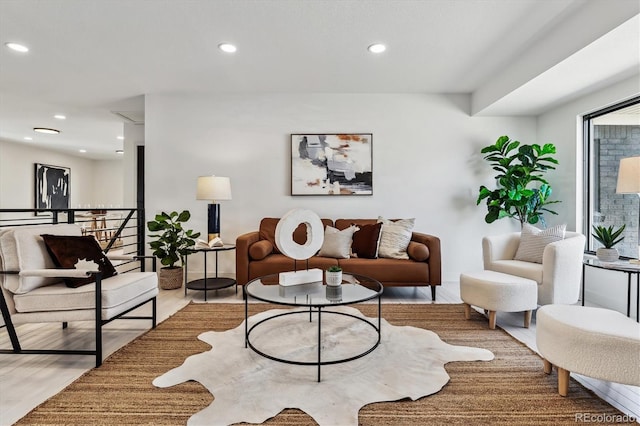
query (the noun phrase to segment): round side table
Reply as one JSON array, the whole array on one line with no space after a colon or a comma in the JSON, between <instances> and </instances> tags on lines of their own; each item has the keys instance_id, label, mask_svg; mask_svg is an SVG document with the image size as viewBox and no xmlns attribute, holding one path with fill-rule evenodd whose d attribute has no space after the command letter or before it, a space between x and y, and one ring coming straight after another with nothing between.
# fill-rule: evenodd
<instances>
[{"instance_id":1,"label":"round side table","mask_svg":"<svg viewBox=\"0 0 640 426\"><path fill-rule=\"evenodd\" d=\"M207 291L212 290L216 290L233 286L236 285L236 295L237 293L237 280L230 278L218 276L218 252L225 251L235 250L236 246L232 244L226 244L220 247L196 249L191 249L190 253L204 253L204 278L199 279L187 282L185 285L185 297L187 294L187 289L194 290L204 291L204 300L207 301ZM215 255L215 277L207 277L207 254L214 251ZM185 276L188 276L188 260L189 254L185 258Z\"/></svg>"}]
</instances>

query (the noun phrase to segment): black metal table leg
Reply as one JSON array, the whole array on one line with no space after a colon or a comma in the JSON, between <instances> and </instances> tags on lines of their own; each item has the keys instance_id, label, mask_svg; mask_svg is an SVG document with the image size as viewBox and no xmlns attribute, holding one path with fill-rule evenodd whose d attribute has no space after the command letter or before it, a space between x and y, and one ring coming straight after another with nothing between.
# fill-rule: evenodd
<instances>
[{"instance_id":1,"label":"black metal table leg","mask_svg":"<svg viewBox=\"0 0 640 426\"><path fill-rule=\"evenodd\" d=\"M381 297L379 294L378 299L378 335L380 339L381 331Z\"/></svg>"},{"instance_id":2,"label":"black metal table leg","mask_svg":"<svg viewBox=\"0 0 640 426\"><path fill-rule=\"evenodd\" d=\"M185 260L185 283L184 294L186 297L187 293L188 273L188 258L189 254L187 253L184 258Z\"/></svg>"},{"instance_id":3,"label":"black metal table leg","mask_svg":"<svg viewBox=\"0 0 640 426\"><path fill-rule=\"evenodd\" d=\"M244 286L243 289L243 296L245 303L245 348L247 348L248 338L248 296L244 290Z\"/></svg>"},{"instance_id":4,"label":"black metal table leg","mask_svg":"<svg viewBox=\"0 0 640 426\"><path fill-rule=\"evenodd\" d=\"M585 269L586 267L584 263L582 265L582 288L581 301L581 305L584 306L585 304Z\"/></svg>"},{"instance_id":5,"label":"black metal table leg","mask_svg":"<svg viewBox=\"0 0 640 426\"><path fill-rule=\"evenodd\" d=\"M640 272L636 274L636 294L637 298L636 303L636 318L637 322L640 322Z\"/></svg>"},{"instance_id":6,"label":"black metal table leg","mask_svg":"<svg viewBox=\"0 0 640 426\"><path fill-rule=\"evenodd\" d=\"M317 364L318 370L318 376L317 381L320 382L321 380L321 307L318 307L318 366Z\"/></svg>"},{"instance_id":7,"label":"black metal table leg","mask_svg":"<svg viewBox=\"0 0 640 426\"><path fill-rule=\"evenodd\" d=\"M206 251L202 252L204 253L204 300L206 303L207 299L207 293L208 289L207 288L207 280L208 282L207 273L207 253ZM216 254L217 256L217 251Z\"/></svg>"},{"instance_id":8,"label":"black metal table leg","mask_svg":"<svg viewBox=\"0 0 640 426\"><path fill-rule=\"evenodd\" d=\"M627 273L628 277L628 285L627 304L627 317L630 317L630 307L631 287L631 277L632 273L630 272Z\"/></svg>"}]
</instances>

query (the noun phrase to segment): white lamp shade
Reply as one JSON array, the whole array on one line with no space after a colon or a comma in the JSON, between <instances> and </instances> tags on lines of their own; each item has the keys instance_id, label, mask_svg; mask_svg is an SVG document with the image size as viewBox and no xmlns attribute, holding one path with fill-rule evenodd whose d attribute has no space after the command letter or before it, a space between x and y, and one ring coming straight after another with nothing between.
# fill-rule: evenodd
<instances>
[{"instance_id":1,"label":"white lamp shade","mask_svg":"<svg viewBox=\"0 0 640 426\"><path fill-rule=\"evenodd\" d=\"M620 160L617 184L616 193L640 193L640 156L634 157L624 158Z\"/></svg>"},{"instance_id":2,"label":"white lamp shade","mask_svg":"<svg viewBox=\"0 0 640 426\"><path fill-rule=\"evenodd\" d=\"M196 199L201 200L209 200L213 201L218 200L232 200L230 181L229 177L213 176L199 176L197 182L197 194Z\"/></svg>"}]
</instances>

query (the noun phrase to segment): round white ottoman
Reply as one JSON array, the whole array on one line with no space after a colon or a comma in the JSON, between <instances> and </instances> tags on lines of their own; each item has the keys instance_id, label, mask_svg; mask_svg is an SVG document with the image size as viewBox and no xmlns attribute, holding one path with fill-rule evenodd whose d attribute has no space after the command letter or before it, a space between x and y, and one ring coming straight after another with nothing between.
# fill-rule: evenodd
<instances>
[{"instance_id":1,"label":"round white ottoman","mask_svg":"<svg viewBox=\"0 0 640 426\"><path fill-rule=\"evenodd\" d=\"M570 372L617 383L640 386L640 324L616 311L600 308L569 305L547 305L540 308L537 313L536 334L537 348L543 358L545 373L550 374L554 364L558 371L558 391L561 396L567 396Z\"/></svg>"},{"instance_id":2,"label":"round white ottoman","mask_svg":"<svg viewBox=\"0 0 640 426\"><path fill-rule=\"evenodd\" d=\"M524 311L524 327L528 329L531 318L531 312L537 308L537 281L494 271L485 270L460 274L460 294L465 306L465 318L470 319L471 305L484 309L489 315L489 328L495 329L497 311L510 312L519 312Z\"/></svg>"}]
</instances>

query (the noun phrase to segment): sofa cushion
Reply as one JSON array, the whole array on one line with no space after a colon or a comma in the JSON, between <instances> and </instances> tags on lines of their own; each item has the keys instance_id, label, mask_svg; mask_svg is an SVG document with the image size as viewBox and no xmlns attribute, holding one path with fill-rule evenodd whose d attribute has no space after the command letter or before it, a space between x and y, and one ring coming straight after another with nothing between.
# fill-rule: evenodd
<instances>
[{"instance_id":1,"label":"sofa cushion","mask_svg":"<svg viewBox=\"0 0 640 426\"><path fill-rule=\"evenodd\" d=\"M519 246L513 259L528 262L542 263L543 255L544 250L547 244L558 241L563 240L565 236L566 225L558 225L542 230L539 229L529 224L523 224Z\"/></svg>"},{"instance_id":2,"label":"sofa cushion","mask_svg":"<svg viewBox=\"0 0 640 426\"><path fill-rule=\"evenodd\" d=\"M263 259L274 251L274 247L272 243L267 240L260 240L250 245L249 250L249 255L252 260L259 260Z\"/></svg>"},{"instance_id":3,"label":"sofa cushion","mask_svg":"<svg viewBox=\"0 0 640 426\"><path fill-rule=\"evenodd\" d=\"M410 259L417 261L422 262L428 259L430 253L428 247L424 244L413 241L411 241L407 248L407 253Z\"/></svg>"},{"instance_id":4,"label":"sofa cushion","mask_svg":"<svg viewBox=\"0 0 640 426\"><path fill-rule=\"evenodd\" d=\"M61 224L57 225L41 225L14 227L5 229L0 235L0 254L5 271L15 271L39 269L52 269L56 267L46 248L44 241L40 235L44 233L58 235L81 235L81 230L79 226L71 224ZM15 294L23 294L40 287L60 282L61 278L46 278L30 276L26 277L21 277L17 275L4 275L3 287Z\"/></svg>"},{"instance_id":5,"label":"sofa cushion","mask_svg":"<svg viewBox=\"0 0 640 426\"><path fill-rule=\"evenodd\" d=\"M322 257L341 258L349 258L350 256L353 235L359 228L355 226L351 226L343 230L339 230L331 226L325 227L324 240L319 252L318 255Z\"/></svg>"},{"instance_id":6,"label":"sofa cushion","mask_svg":"<svg viewBox=\"0 0 640 426\"><path fill-rule=\"evenodd\" d=\"M102 274L103 280L118 274L110 261L103 252L101 247L93 235L83 236L78 236L43 234L42 236L48 251L57 267L65 269L84 269L76 264L83 261L95 263ZM66 285L73 288L95 282L95 276L85 278L64 278Z\"/></svg>"},{"instance_id":7,"label":"sofa cushion","mask_svg":"<svg viewBox=\"0 0 640 426\"><path fill-rule=\"evenodd\" d=\"M281 253L278 248L275 239L275 231L280 218L263 218L260 223L259 232L260 240L267 240L272 244L274 253ZM304 244L306 241L306 227L304 224L300 224L294 232L293 237L294 241L299 244ZM324 227L333 225L333 221L330 219L321 219Z\"/></svg>"},{"instance_id":8,"label":"sofa cushion","mask_svg":"<svg viewBox=\"0 0 640 426\"><path fill-rule=\"evenodd\" d=\"M368 258L373 259L377 258L381 227L382 227L382 223L374 223L376 224L362 225L359 226L359 230L353 234L352 251L354 255L360 258Z\"/></svg>"},{"instance_id":9,"label":"sofa cushion","mask_svg":"<svg viewBox=\"0 0 640 426\"><path fill-rule=\"evenodd\" d=\"M491 263L490 270L516 276L518 276L536 281L539 285L542 284L543 276L543 268L542 264L535 263L516 260L496 260Z\"/></svg>"},{"instance_id":10,"label":"sofa cushion","mask_svg":"<svg viewBox=\"0 0 640 426\"><path fill-rule=\"evenodd\" d=\"M411 260L407 260L384 258L373 259L353 258L347 259L338 259L339 264L345 273L354 273L373 278L383 283L397 283L401 282L407 285L426 285L429 281L429 271L428 264L424 262L416 262Z\"/></svg>"},{"instance_id":11,"label":"sofa cushion","mask_svg":"<svg viewBox=\"0 0 640 426\"><path fill-rule=\"evenodd\" d=\"M308 263L304 260L299 260L294 263L294 259L289 258L282 254L271 254L262 260L249 262L249 280L266 275L288 271L301 270L308 268L313 268L326 269L331 266L338 266L338 260L334 258L323 257L315 256L308 259Z\"/></svg>"},{"instance_id":12,"label":"sofa cushion","mask_svg":"<svg viewBox=\"0 0 640 426\"><path fill-rule=\"evenodd\" d=\"M95 308L95 283L90 284L75 288L69 288L63 282L58 284L35 289L27 293L14 296L15 308L20 313L35 312L81 310ZM133 299L146 292L157 290L157 274L152 272L126 273L117 275L102 281L102 306L103 310L116 307Z\"/></svg>"},{"instance_id":13,"label":"sofa cushion","mask_svg":"<svg viewBox=\"0 0 640 426\"><path fill-rule=\"evenodd\" d=\"M378 252L379 257L397 259L410 259L406 250L411 240L415 219L402 219L394 221L379 217L378 222L382 223L380 242Z\"/></svg>"}]
</instances>

